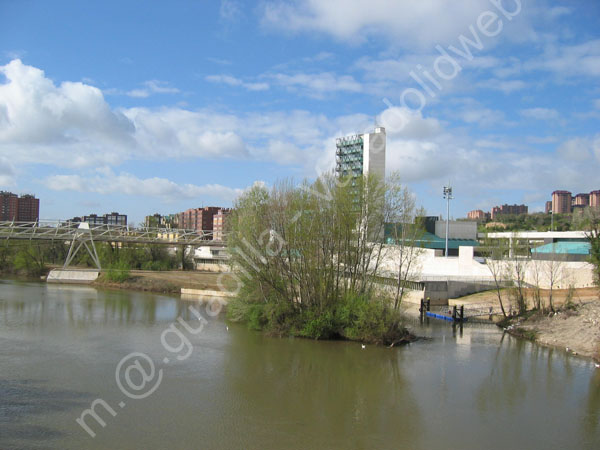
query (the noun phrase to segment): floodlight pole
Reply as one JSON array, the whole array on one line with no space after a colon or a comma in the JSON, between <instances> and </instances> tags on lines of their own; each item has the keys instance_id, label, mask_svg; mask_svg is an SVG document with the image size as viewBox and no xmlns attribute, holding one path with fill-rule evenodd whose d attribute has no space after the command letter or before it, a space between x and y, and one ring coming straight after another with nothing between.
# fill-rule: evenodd
<instances>
[{"instance_id":1,"label":"floodlight pole","mask_svg":"<svg viewBox=\"0 0 600 450\"><path fill-rule=\"evenodd\" d=\"M449 227L449 222L450 200L453 199L452 192L452 188L448 182L448 185L443 187L443 196L447 201L447 213L446 222L445 245L445 257L448 258L448 249Z\"/></svg>"}]
</instances>

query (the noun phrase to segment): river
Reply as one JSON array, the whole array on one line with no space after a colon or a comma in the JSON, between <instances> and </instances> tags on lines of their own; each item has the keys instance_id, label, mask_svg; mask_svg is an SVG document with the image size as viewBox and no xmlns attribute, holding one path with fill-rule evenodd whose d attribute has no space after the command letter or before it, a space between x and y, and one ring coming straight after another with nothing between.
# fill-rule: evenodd
<instances>
[{"instance_id":1,"label":"river","mask_svg":"<svg viewBox=\"0 0 600 450\"><path fill-rule=\"evenodd\" d=\"M510 337L494 326L465 326L461 329L444 322L410 323L415 333L429 338L401 348L390 349L347 342L323 342L289 338L271 338L230 323L203 305L163 295L6 280L0 282L0 449L508 449L600 449L600 372L590 361ZM98 398L94 408L104 427L91 415L83 414ZM118 369L120 388L115 375L120 360L134 352ZM88 431L75 420L83 417Z\"/></svg>"}]
</instances>

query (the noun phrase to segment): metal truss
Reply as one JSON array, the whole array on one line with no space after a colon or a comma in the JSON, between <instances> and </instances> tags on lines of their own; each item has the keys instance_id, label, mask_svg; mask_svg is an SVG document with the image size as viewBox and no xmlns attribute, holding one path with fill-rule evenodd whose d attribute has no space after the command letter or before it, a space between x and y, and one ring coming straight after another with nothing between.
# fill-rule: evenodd
<instances>
[{"instance_id":1,"label":"metal truss","mask_svg":"<svg viewBox=\"0 0 600 450\"><path fill-rule=\"evenodd\" d=\"M56 221L22 222L0 221L0 239L13 239L69 241L73 243L75 239L81 241L82 233L93 242L135 243L144 244L183 245L223 246L224 242L212 240L214 231L201 231L191 230L141 227L137 228L119 225L93 224L84 223L90 227L85 233L79 228L80 223Z\"/></svg>"}]
</instances>

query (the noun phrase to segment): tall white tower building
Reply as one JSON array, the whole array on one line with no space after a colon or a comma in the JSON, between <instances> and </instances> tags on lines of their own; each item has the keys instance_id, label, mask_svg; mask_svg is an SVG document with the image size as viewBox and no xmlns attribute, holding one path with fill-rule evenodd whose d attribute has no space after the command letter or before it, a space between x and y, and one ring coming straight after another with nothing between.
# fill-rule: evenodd
<instances>
[{"instance_id":1,"label":"tall white tower building","mask_svg":"<svg viewBox=\"0 0 600 450\"><path fill-rule=\"evenodd\" d=\"M358 177L369 173L376 174L383 180L385 176L386 133L384 127L376 127L374 132L343 137L336 140L336 171L338 175L344 177L349 176Z\"/></svg>"}]
</instances>

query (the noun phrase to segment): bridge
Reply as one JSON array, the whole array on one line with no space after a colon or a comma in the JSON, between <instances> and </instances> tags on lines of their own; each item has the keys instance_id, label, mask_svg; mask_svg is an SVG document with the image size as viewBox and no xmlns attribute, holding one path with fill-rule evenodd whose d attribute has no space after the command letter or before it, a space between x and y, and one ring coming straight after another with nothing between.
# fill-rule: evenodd
<instances>
[{"instance_id":1,"label":"bridge","mask_svg":"<svg viewBox=\"0 0 600 450\"><path fill-rule=\"evenodd\" d=\"M175 246L187 246L191 245L204 246L224 246L222 241L213 240L213 231L138 227L138 228L122 225L92 224L85 222L78 222L53 220L55 221L26 222L0 221L0 240L25 240L70 242L69 252L63 268L66 269L81 248L86 248L96 266L101 269L94 242L101 242L135 244L153 244Z\"/></svg>"}]
</instances>

